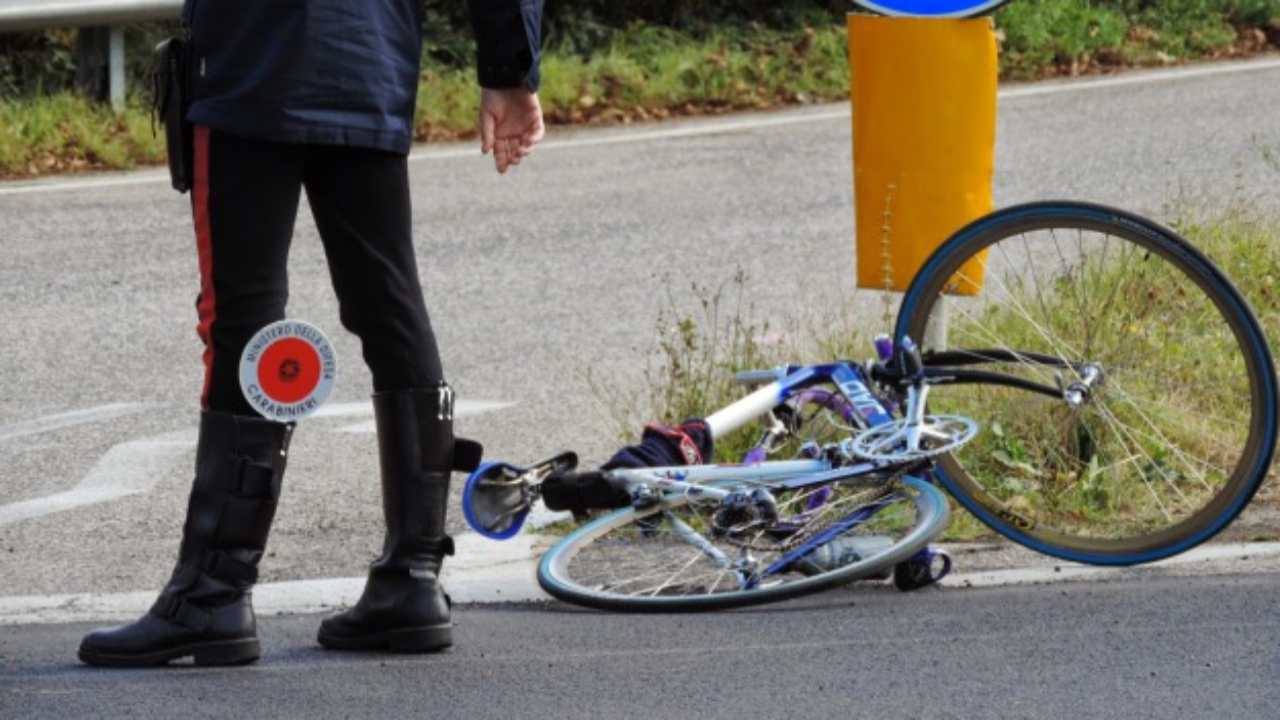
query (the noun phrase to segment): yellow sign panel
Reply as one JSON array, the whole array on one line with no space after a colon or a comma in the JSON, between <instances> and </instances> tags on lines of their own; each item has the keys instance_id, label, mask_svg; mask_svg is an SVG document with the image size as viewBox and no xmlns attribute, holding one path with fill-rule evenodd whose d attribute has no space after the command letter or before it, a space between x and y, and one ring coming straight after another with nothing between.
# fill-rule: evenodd
<instances>
[{"instance_id":1,"label":"yellow sign panel","mask_svg":"<svg viewBox=\"0 0 1280 720\"><path fill-rule=\"evenodd\" d=\"M931 19L850 15L848 19L853 115L858 287L903 291L930 254L956 230L992 210L997 74L996 43L990 19ZM960 295L979 292L984 268L976 260L960 271L968 281L954 288Z\"/></svg>"}]
</instances>

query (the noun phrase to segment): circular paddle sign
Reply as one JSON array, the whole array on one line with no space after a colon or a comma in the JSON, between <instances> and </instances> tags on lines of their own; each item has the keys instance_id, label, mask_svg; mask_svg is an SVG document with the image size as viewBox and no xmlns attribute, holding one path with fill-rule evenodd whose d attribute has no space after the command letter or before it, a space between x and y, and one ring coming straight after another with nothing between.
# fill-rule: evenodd
<instances>
[{"instance_id":1,"label":"circular paddle sign","mask_svg":"<svg viewBox=\"0 0 1280 720\"><path fill-rule=\"evenodd\" d=\"M249 404L260 414L268 419L283 422L299 420L315 412L330 395L336 376L336 358L328 338L315 326L302 321L282 320L264 327L253 336L243 351L239 371L241 389Z\"/></svg>"},{"instance_id":2,"label":"circular paddle sign","mask_svg":"<svg viewBox=\"0 0 1280 720\"><path fill-rule=\"evenodd\" d=\"M948 17L970 17L992 12L1009 0L854 0L855 4L865 9L884 15L939 18Z\"/></svg>"}]
</instances>

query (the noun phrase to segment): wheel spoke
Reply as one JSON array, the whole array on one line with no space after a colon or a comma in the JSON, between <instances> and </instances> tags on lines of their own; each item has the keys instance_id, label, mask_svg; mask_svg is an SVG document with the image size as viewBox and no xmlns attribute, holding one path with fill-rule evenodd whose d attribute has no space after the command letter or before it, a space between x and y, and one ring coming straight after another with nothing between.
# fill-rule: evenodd
<instances>
[{"instance_id":1,"label":"wheel spoke","mask_svg":"<svg viewBox=\"0 0 1280 720\"><path fill-rule=\"evenodd\" d=\"M606 597L635 606L698 601L715 605L728 596L734 604L762 602L797 585L819 589L814 583L814 575L843 571L845 566L808 564L769 574L767 582L748 585L747 579L778 563L783 556L873 501L894 506L846 533L850 537L858 533L883 537L889 548L909 538L921 546L933 536L912 535L924 523L940 532L939 514L921 515L918 496L908 493L886 497L894 487L883 481L873 484L830 483L792 490L775 487L783 525L770 526L758 521L744 532L713 532L712 514L682 498L663 510L661 524L642 523L628 510L610 515L617 520L585 543L580 551L560 553L550 572L557 580L557 586L570 586L573 597ZM705 541L729 560L719 563L698 544ZM825 501L811 509L806 504L819 492L830 493ZM873 572L875 568L860 562L859 574ZM840 558L843 551L835 550L821 557ZM939 496L934 507L946 507ZM540 577L547 577L540 565Z\"/></svg>"}]
</instances>

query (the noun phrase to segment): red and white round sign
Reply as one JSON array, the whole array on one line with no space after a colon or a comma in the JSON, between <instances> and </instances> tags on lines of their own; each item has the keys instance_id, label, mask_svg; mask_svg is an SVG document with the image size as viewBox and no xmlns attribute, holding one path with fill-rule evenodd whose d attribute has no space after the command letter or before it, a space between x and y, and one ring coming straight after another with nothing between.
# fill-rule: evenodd
<instances>
[{"instance_id":1,"label":"red and white round sign","mask_svg":"<svg viewBox=\"0 0 1280 720\"><path fill-rule=\"evenodd\" d=\"M239 371L241 389L250 405L267 419L283 422L297 421L313 413L325 402L332 390L336 375L336 357L328 338L315 326L302 321L282 320L266 326L253 336L243 351Z\"/></svg>"}]
</instances>

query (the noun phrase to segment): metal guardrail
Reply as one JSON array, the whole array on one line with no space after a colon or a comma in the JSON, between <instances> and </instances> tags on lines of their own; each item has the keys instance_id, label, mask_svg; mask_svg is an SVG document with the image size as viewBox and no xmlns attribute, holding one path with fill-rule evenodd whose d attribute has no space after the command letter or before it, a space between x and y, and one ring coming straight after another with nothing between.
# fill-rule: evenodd
<instances>
[{"instance_id":1,"label":"metal guardrail","mask_svg":"<svg viewBox=\"0 0 1280 720\"><path fill-rule=\"evenodd\" d=\"M67 26L110 27L108 58L110 97L113 106L118 110L123 108L125 100L125 61L123 24L152 20L173 20L180 16L184 0L0 0L0 33L25 31Z\"/></svg>"},{"instance_id":2,"label":"metal guardrail","mask_svg":"<svg viewBox=\"0 0 1280 720\"><path fill-rule=\"evenodd\" d=\"M0 32L11 32L68 26L112 26L148 20L175 19L179 17L183 4L182 0L0 0Z\"/></svg>"}]
</instances>

